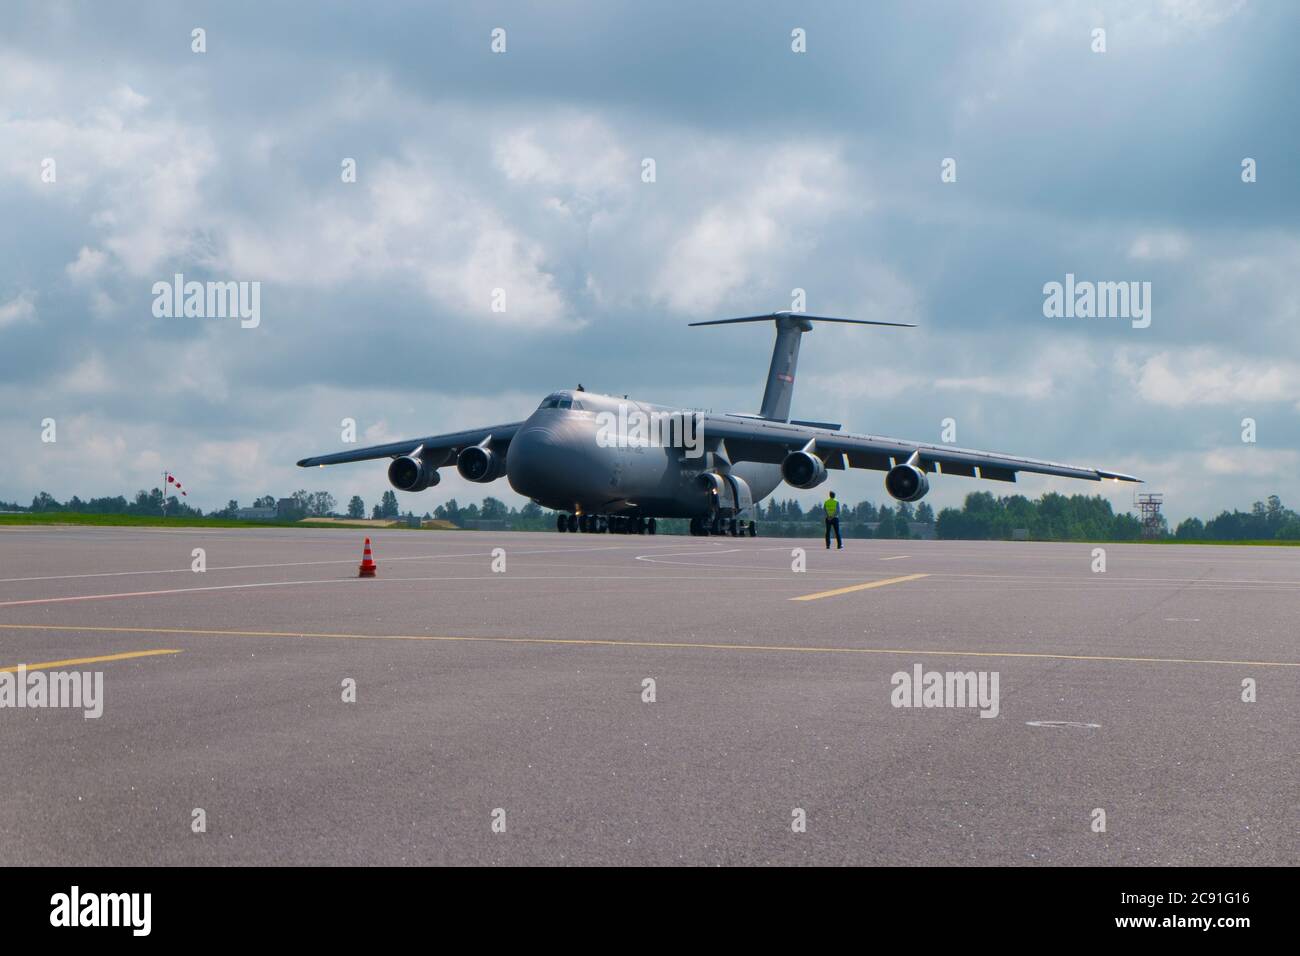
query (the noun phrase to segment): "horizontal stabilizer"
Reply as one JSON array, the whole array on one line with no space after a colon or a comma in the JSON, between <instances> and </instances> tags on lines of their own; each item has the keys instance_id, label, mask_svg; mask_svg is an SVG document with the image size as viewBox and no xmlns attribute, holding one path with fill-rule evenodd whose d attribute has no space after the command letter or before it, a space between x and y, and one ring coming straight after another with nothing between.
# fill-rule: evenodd
<instances>
[{"instance_id":1,"label":"horizontal stabilizer","mask_svg":"<svg viewBox=\"0 0 1300 956\"><path fill-rule=\"evenodd\" d=\"M801 337L813 329L816 322L914 328L913 324L907 323L810 315L802 312L778 311L771 314L693 322L689 326L711 326L741 323L774 322L776 332L776 339L759 415L765 420L788 421ZM813 427L823 427L815 422Z\"/></svg>"},{"instance_id":2,"label":"horizontal stabilizer","mask_svg":"<svg viewBox=\"0 0 1300 956\"><path fill-rule=\"evenodd\" d=\"M782 311L764 315L692 322L689 326L706 326L739 323L770 321L778 320L787 316L802 320L840 323L915 328L915 324L884 321L852 319L811 315L804 313L798 313L787 311Z\"/></svg>"}]
</instances>

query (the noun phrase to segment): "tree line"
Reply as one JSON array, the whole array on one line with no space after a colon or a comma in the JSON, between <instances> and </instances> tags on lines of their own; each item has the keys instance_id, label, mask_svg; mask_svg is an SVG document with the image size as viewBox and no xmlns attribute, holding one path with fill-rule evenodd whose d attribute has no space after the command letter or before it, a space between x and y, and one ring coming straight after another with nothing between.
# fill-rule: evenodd
<instances>
[{"instance_id":1,"label":"tree line","mask_svg":"<svg viewBox=\"0 0 1300 956\"><path fill-rule=\"evenodd\" d=\"M1109 501L1100 496L1045 494L1035 501L1020 495L997 497L988 492L975 492L967 495L962 508L942 508L936 520L936 537L943 539L1012 539L1020 529L1032 540L1086 540L1131 541L1143 538L1141 519L1128 512L1115 514ZM1176 540L1199 541L1300 540L1300 515L1284 506L1276 494L1253 504L1250 512L1224 511L1208 522L1194 516L1181 521L1172 534L1162 515L1157 537Z\"/></svg>"},{"instance_id":2,"label":"tree line","mask_svg":"<svg viewBox=\"0 0 1300 956\"><path fill-rule=\"evenodd\" d=\"M871 501L841 504L838 512L843 533L850 537L906 538L912 536L914 523L933 524L935 536L942 539L991 540L1025 536L1033 540L1084 540L1129 541L1142 539L1142 522L1130 512L1116 513L1105 497L1048 493L1034 500L1018 494L999 498L986 491L968 493L961 508L944 508L936 515L928 502L874 505ZM1278 494L1253 503L1249 511L1224 511L1209 520L1189 516L1171 532L1162 516L1158 537L1190 541L1300 540L1300 514L1284 506ZM156 488L138 491L132 500L122 496L82 499L75 495L63 503L42 490L26 508L16 503L0 501L0 511L64 512L158 516L164 513L171 516L204 517L202 510ZM556 513L529 502L516 508L490 496L462 506L453 497L422 517L444 519L458 526L480 521L503 521L515 530L547 530L555 527ZM820 536L824 513L821 502L806 509L794 498L757 503L754 516L767 536ZM284 521L307 517L367 518L366 506L361 496L351 496L344 514L336 514L337 500L328 492L299 490L288 496L288 505L276 515ZM397 519L403 516L395 492L386 489L368 515L374 519ZM208 517L236 518L240 508L236 499ZM664 533L685 533L686 521L660 520ZM279 508L279 501L270 494L254 499L253 507Z\"/></svg>"}]
</instances>

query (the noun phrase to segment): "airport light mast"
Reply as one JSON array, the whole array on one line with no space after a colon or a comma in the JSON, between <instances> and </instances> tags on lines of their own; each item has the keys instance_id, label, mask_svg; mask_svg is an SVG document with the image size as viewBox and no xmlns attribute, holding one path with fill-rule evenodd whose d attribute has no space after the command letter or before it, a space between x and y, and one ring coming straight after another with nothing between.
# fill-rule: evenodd
<instances>
[{"instance_id":1,"label":"airport light mast","mask_svg":"<svg viewBox=\"0 0 1300 956\"><path fill-rule=\"evenodd\" d=\"M1142 538L1147 539L1161 538L1165 527L1163 518L1160 511L1163 501L1163 493L1143 493L1135 496L1135 504L1138 508L1141 516Z\"/></svg>"}]
</instances>

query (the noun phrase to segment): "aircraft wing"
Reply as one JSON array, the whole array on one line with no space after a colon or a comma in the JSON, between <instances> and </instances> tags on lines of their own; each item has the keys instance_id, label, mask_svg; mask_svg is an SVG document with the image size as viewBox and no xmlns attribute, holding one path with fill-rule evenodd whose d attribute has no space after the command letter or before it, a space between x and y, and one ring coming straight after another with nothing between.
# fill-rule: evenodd
<instances>
[{"instance_id":1,"label":"aircraft wing","mask_svg":"<svg viewBox=\"0 0 1300 956\"><path fill-rule=\"evenodd\" d=\"M516 432L523 423L516 422L449 434L437 435L306 458L296 462L301 467L320 466L407 455L421 448L421 457L435 463L437 467L450 463L461 449L479 444L490 437L493 450L503 453Z\"/></svg>"},{"instance_id":2,"label":"aircraft wing","mask_svg":"<svg viewBox=\"0 0 1300 956\"><path fill-rule=\"evenodd\" d=\"M704 415L702 425L705 445L721 440L729 460L779 463L789 452L804 448L810 440L814 440L812 451L820 457L828 469L861 468L887 471L895 465L906 462L913 453L919 453L919 466L925 471L1010 482L1015 482L1018 471L1096 481L1107 479L1140 483L1139 478L1118 472L951 446L845 432L790 423L737 416Z\"/></svg>"}]
</instances>

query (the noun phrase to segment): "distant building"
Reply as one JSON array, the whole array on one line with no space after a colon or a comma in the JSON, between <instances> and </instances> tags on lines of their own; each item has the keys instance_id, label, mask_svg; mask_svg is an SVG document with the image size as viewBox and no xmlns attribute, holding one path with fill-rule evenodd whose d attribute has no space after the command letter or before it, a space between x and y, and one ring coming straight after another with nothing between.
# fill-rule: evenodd
<instances>
[{"instance_id":1,"label":"distant building","mask_svg":"<svg viewBox=\"0 0 1300 956\"><path fill-rule=\"evenodd\" d=\"M264 521L277 519L277 509L273 507L248 507L235 510L235 517L240 520L259 520Z\"/></svg>"},{"instance_id":2,"label":"distant building","mask_svg":"<svg viewBox=\"0 0 1300 956\"><path fill-rule=\"evenodd\" d=\"M272 517L283 519L296 519L302 517L303 511L296 499L292 498L279 498Z\"/></svg>"}]
</instances>

